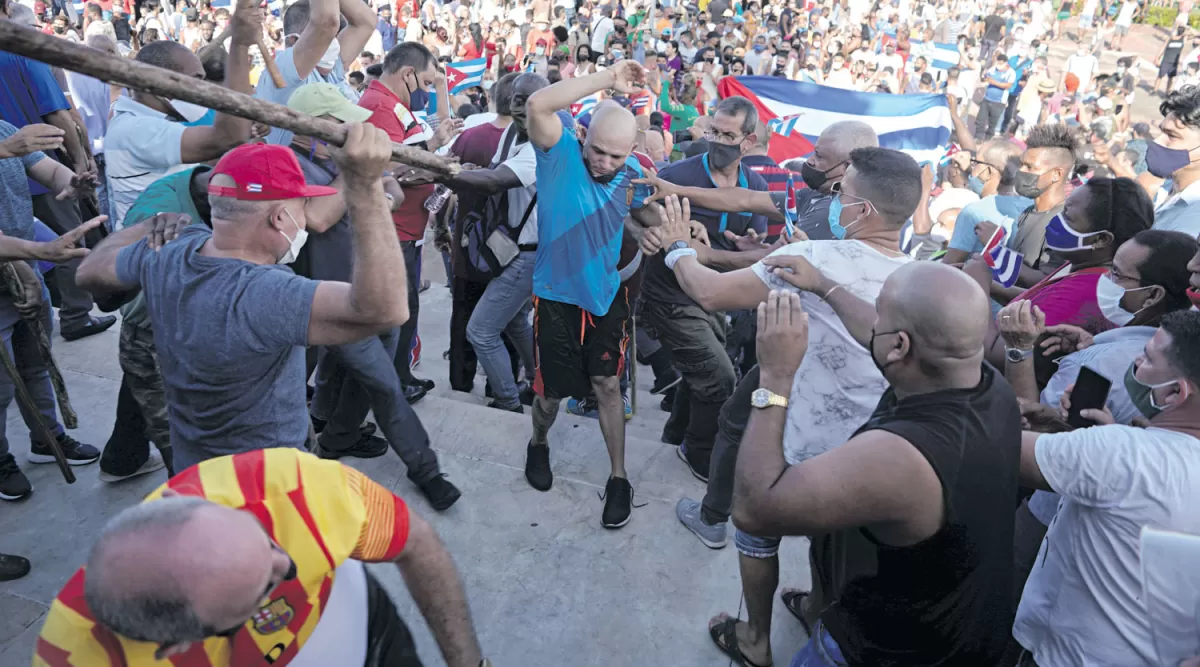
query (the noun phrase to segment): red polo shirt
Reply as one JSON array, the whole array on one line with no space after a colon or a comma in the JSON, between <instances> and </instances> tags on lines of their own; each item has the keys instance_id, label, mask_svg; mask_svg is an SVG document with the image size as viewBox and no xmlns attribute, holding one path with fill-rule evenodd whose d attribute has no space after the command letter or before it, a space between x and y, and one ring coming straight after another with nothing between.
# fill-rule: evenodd
<instances>
[{"instance_id":1,"label":"red polo shirt","mask_svg":"<svg viewBox=\"0 0 1200 667\"><path fill-rule=\"evenodd\" d=\"M395 93L377 80L371 82L360 98L359 105L373 112L368 122L385 131L393 142L424 148L426 140L433 134L428 126L417 119ZM435 186L431 184L404 189L405 199L398 210L391 215L400 241L423 240L430 213L424 208L424 201L433 193Z\"/></svg>"}]
</instances>

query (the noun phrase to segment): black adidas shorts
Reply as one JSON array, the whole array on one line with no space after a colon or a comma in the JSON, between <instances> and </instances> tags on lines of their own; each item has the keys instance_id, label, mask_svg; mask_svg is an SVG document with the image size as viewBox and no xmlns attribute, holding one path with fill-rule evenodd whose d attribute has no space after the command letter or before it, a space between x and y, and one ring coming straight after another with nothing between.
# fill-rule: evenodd
<instances>
[{"instance_id":1,"label":"black adidas shorts","mask_svg":"<svg viewBox=\"0 0 1200 667\"><path fill-rule=\"evenodd\" d=\"M629 293L626 285L621 285L607 313L603 316L596 316L575 305L535 297L534 331L537 368L534 391L545 398L558 399L587 396L592 392L590 377L617 377L624 369L624 356L628 341L627 325L630 313Z\"/></svg>"}]
</instances>

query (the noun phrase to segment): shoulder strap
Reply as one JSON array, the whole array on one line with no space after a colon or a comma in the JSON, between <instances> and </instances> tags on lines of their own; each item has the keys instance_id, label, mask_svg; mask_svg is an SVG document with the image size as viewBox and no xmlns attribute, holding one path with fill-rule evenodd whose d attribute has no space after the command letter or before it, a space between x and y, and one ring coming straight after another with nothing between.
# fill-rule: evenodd
<instances>
[{"instance_id":1,"label":"shoulder strap","mask_svg":"<svg viewBox=\"0 0 1200 667\"><path fill-rule=\"evenodd\" d=\"M496 164L500 164L507 160L510 156L510 151L513 144L518 133L514 127L511 125L506 129L506 133L504 143L502 147L500 156Z\"/></svg>"},{"instance_id":2,"label":"shoulder strap","mask_svg":"<svg viewBox=\"0 0 1200 667\"><path fill-rule=\"evenodd\" d=\"M535 192L519 224L514 230L519 234L528 220L536 205L537 199L537 193Z\"/></svg>"}]
</instances>

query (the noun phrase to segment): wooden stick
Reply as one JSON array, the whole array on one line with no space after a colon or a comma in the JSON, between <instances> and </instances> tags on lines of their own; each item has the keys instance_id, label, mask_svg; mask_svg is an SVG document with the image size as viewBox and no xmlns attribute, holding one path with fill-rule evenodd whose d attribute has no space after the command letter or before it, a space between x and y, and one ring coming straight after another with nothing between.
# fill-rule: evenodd
<instances>
[{"instance_id":1,"label":"wooden stick","mask_svg":"<svg viewBox=\"0 0 1200 667\"><path fill-rule=\"evenodd\" d=\"M299 134L316 138L337 146L345 144L346 126L315 117L211 83L54 37L9 21L0 21L0 49L72 71L89 75L100 80L168 98L181 100ZM392 160L440 174L454 176L460 172L460 164L425 150L392 142Z\"/></svg>"},{"instance_id":2,"label":"wooden stick","mask_svg":"<svg viewBox=\"0 0 1200 667\"><path fill-rule=\"evenodd\" d=\"M67 461L61 447L50 426L46 424L36 404L33 400L6 346L0 344L0 364L8 374L15 389L15 397L18 404L31 416L32 422L29 426L33 436L40 440L49 447L67 484L75 484L76 478Z\"/></svg>"},{"instance_id":3,"label":"wooden stick","mask_svg":"<svg viewBox=\"0 0 1200 667\"><path fill-rule=\"evenodd\" d=\"M275 61L272 53L268 49L265 43L265 39L260 34L257 45L264 63L265 68L277 89L282 89L286 87L286 82Z\"/></svg>"}]
</instances>

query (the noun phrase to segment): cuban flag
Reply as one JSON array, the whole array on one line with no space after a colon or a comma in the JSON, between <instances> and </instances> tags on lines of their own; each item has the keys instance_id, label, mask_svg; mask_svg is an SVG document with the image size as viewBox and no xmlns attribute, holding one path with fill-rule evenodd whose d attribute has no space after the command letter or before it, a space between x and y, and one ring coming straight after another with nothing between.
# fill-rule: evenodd
<instances>
[{"instance_id":1,"label":"cuban flag","mask_svg":"<svg viewBox=\"0 0 1200 667\"><path fill-rule=\"evenodd\" d=\"M718 82L718 93L721 98L737 95L750 99L757 108L761 119L769 124L771 120L800 116L791 134L772 137L768 154L779 163L809 155L821 132L836 121L857 120L868 123L878 133L881 146L906 152L918 163L939 162L949 145L952 127L950 113L944 95L934 94L899 95L851 91L776 77L758 76L729 77Z\"/></svg>"},{"instance_id":2,"label":"cuban flag","mask_svg":"<svg viewBox=\"0 0 1200 667\"><path fill-rule=\"evenodd\" d=\"M768 126L771 131L785 137L790 136L792 132L795 128L802 114L781 118L776 118L772 119L768 122Z\"/></svg>"},{"instance_id":3,"label":"cuban flag","mask_svg":"<svg viewBox=\"0 0 1200 667\"><path fill-rule=\"evenodd\" d=\"M931 50L926 48L923 42L915 40L910 40L911 48L910 52L911 56L908 60L908 69L912 72L912 63L916 56L924 55L928 62L929 68L936 71L943 72L952 67L959 66L960 56L956 43L933 43Z\"/></svg>"},{"instance_id":4,"label":"cuban flag","mask_svg":"<svg viewBox=\"0 0 1200 667\"><path fill-rule=\"evenodd\" d=\"M630 109L634 114L647 107L650 99L648 95L639 95L631 99L630 104Z\"/></svg>"},{"instance_id":5,"label":"cuban flag","mask_svg":"<svg viewBox=\"0 0 1200 667\"><path fill-rule=\"evenodd\" d=\"M470 88L482 85L483 75L486 69L486 57L472 60L453 62L446 65L446 76L450 94L459 94Z\"/></svg>"},{"instance_id":6,"label":"cuban flag","mask_svg":"<svg viewBox=\"0 0 1200 667\"><path fill-rule=\"evenodd\" d=\"M1004 243L1006 232L1002 227L998 227L984 248L983 259L992 272L994 280L1005 287L1011 287L1016 283L1022 265L1023 255L1007 247Z\"/></svg>"},{"instance_id":7,"label":"cuban flag","mask_svg":"<svg viewBox=\"0 0 1200 667\"><path fill-rule=\"evenodd\" d=\"M600 99L598 94L594 94L579 100L575 103L571 104L569 109L572 116L579 119L584 114L589 112L599 103Z\"/></svg>"},{"instance_id":8,"label":"cuban flag","mask_svg":"<svg viewBox=\"0 0 1200 667\"><path fill-rule=\"evenodd\" d=\"M795 232L795 224L798 218L798 210L796 196L796 189L793 176L789 174L787 179L785 213L785 225L788 238L794 236Z\"/></svg>"}]
</instances>

